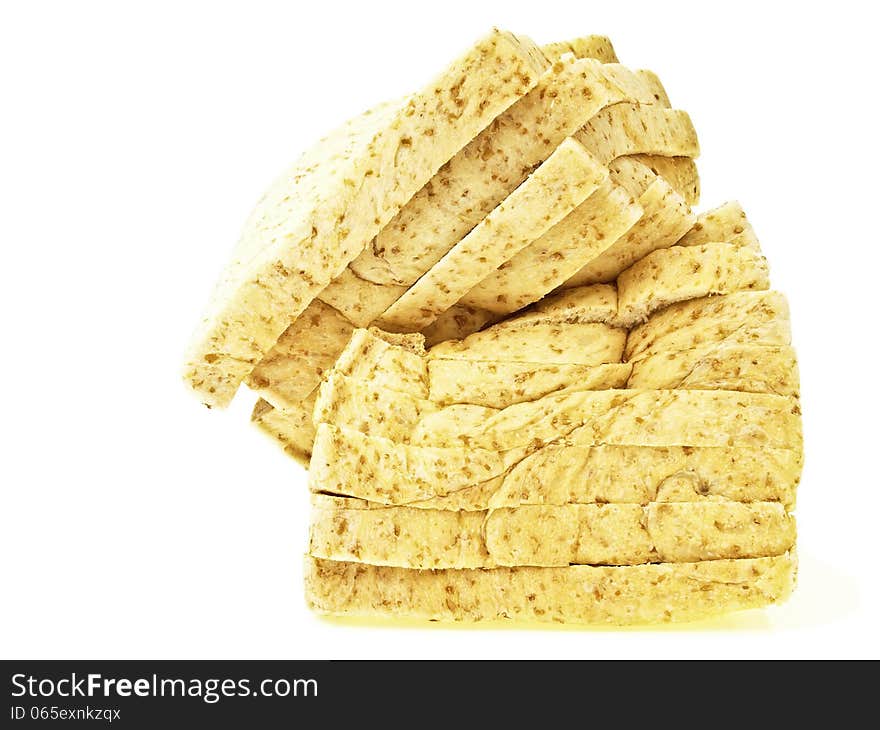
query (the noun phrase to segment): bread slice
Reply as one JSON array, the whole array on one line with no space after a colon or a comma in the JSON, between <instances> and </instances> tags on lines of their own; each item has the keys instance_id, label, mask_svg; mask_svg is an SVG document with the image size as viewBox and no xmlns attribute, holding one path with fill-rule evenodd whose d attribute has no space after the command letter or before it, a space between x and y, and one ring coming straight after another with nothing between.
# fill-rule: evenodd
<instances>
[{"instance_id":1,"label":"bread slice","mask_svg":"<svg viewBox=\"0 0 880 730\"><path fill-rule=\"evenodd\" d=\"M740 204L733 200L704 213L699 216L692 229L684 235L678 243L683 246L694 246L721 241L758 250L760 247L758 239Z\"/></svg>"},{"instance_id":2,"label":"bread slice","mask_svg":"<svg viewBox=\"0 0 880 730\"><path fill-rule=\"evenodd\" d=\"M628 390L576 391L549 395L531 402L515 404L502 409L471 405L455 405L445 407L334 373L321 385L315 408L314 422L334 423L403 443L446 447L467 446L503 451L523 447L535 448L563 438L577 445L613 444L655 446L741 446L800 449L802 445L800 409L795 399L769 394L693 390L639 391Z\"/></svg>"},{"instance_id":3,"label":"bread slice","mask_svg":"<svg viewBox=\"0 0 880 730\"><path fill-rule=\"evenodd\" d=\"M259 429L274 440L292 457L303 466L308 466L312 451L315 434L312 418L317 392L316 390L300 403L285 410L278 409L263 399L258 400L252 411L251 420Z\"/></svg>"},{"instance_id":4,"label":"bread slice","mask_svg":"<svg viewBox=\"0 0 880 730\"><path fill-rule=\"evenodd\" d=\"M353 121L315 146L268 191L247 223L232 262L217 287L186 357L185 380L208 406L228 405L240 384L288 326L441 167L506 108L534 87L547 61L530 40L495 30L478 42L421 91Z\"/></svg>"},{"instance_id":5,"label":"bread slice","mask_svg":"<svg viewBox=\"0 0 880 730\"><path fill-rule=\"evenodd\" d=\"M368 327L407 291L407 287L393 284L379 284L364 280L357 276L351 268L347 268L321 292L319 298L339 311L358 327Z\"/></svg>"},{"instance_id":6,"label":"bread slice","mask_svg":"<svg viewBox=\"0 0 880 730\"><path fill-rule=\"evenodd\" d=\"M309 473L309 487L312 491L351 495L376 503L403 504L427 500L480 484L503 474L522 454L500 454L493 450L449 448L400 444L383 437L368 436L357 429L328 423L318 423Z\"/></svg>"},{"instance_id":7,"label":"bread slice","mask_svg":"<svg viewBox=\"0 0 880 730\"><path fill-rule=\"evenodd\" d=\"M621 390L617 391L586 391L558 397L559 403L547 403L544 409L563 422L572 410L583 423L567 433L566 441L574 444L590 446L606 444L660 446L730 446L734 445L802 450L801 409L796 399L770 394L696 390ZM601 399L602 392L614 394L613 404L597 417L579 416L585 406L590 408Z\"/></svg>"},{"instance_id":8,"label":"bread slice","mask_svg":"<svg viewBox=\"0 0 880 730\"><path fill-rule=\"evenodd\" d=\"M356 499L313 495L309 535L309 553L312 557L412 568L448 568L495 567L496 563L488 552L483 535L483 527L487 513L483 511L467 511L388 507Z\"/></svg>"},{"instance_id":9,"label":"bread slice","mask_svg":"<svg viewBox=\"0 0 880 730\"><path fill-rule=\"evenodd\" d=\"M671 110L659 105L634 102L623 102L606 107L594 116L574 135L595 158L606 164L619 157L635 154L652 154L672 157L681 156L695 158L699 156L699 146L695 130L687 113L681 110Z\"/></svg>"},{"instance_id":10,"label":"bread slice","mask_svg":"<svg viewBox=\"0 0 880 730\"><path fill-rule=\"evenodd\" d=\"M629 331L625 353L625 360L637 361L650 355L690 350L708 343L744 344L777 346L791 344L790 312L785 296L777 291L739 291L724 296L706 297L675 304L651 316L648 321Z\"/></svg>"},{"instance_id":11,"label":"bread slice","mask_svg":"<svg viewBox=\"0 0 880 730\"><path fill-rule=\"evenodd\" d=\"M675 246L654 251L621 274L618 279L618 321L625 326L632 326L644 321L655 311L681 301L743 290L764 290L769 288L769 278L766 259L753 249L726 243L709 243L691 247Z\"/></svg>"},{"instance_id":12,"label":"bread slice","mask_svg":"<svg viewBox=\"0 0 880 730\"><path fill-rule=\"evenodd\" d=\"M631 158L623 157L611 162L611 180L628 189L635 197L643 212L639 220L621 236L611 240L610 244L592 256L581 261L581 265L572 271L561 286L567 288L614 281L619 274L653 251L673 245L693 225L695 218L686 202L666 179L656 175L639 162Z\"/></svg>"},{"instance_id":13,"label":"bread slice","mask_svg":"<svg viewBox=\"0 0 880 730\"><path fill-rule=\"evenodd\" d=\"M422 508L483 510L529 504L637 503L710 500L773 501L792 509L802 466L802 455L796 450L759 447L725 446L717 447L604 445L578 446L561 441L529 452L529 448L500 452L470 447L423 447L399 444L389 439L366 435L355 429L320 423L314 445L309 484L311 491L348 495L385 504L405 504ZM433 500L440 484L441 497L458 496L456 507Z\"/></svg>"},{"instance_id":14,"label":"bread slice","mask_svg":"<svg viewBox=\"0 0 880 730\"><path fill-rule=\"evenodd\" d=\"M355 499L313 495L309 553L312 557L415 569L480 568L527 566L560 567L571 565L630 565L757 557L783 554L795 546L795 521L780 504L764 502L743 503L710 501L637 504L602 504L530 505L481 511L423 509L403 506L389 507Z\"/></svg>"},{"instance_id":15,"label":"bread slice","mask_svg":"<svg viewBox=\"0 0 880 730\"><path fill-rule=\"evenodd\" d=\"M797 560L793 552L780 556L746 559L604 567L572 566L557 568L513 568L423 571L305 558L305 588L308 605L317 612L338 615L456 621L514 620L579 624L640 624L695 620L743 609L761 607L787 599L794 586Z\"/></svg>"},{"instance_id":16,"label":"bread slice","mask_svg":"<svg viewBox=\"0 0 880 730\"><path fill-rule=\"evenodd\" d=\"M760 393L772 393L797 397L799 393L799 374L795 351L788 345L775 346L728 343L706 343L690 350L660 353L648 356L635 362L626 387L655 389L680 388L710 390L730 390Z\"/></svg>"},{"instance_id":17,"label":"bread slice","mask_svg":"<svg viewBox=\"0 0 880 730\"><path fill-rule=\"evenodd\" d=\"M741 445L693 447L689 446L592 445L583 447L560 441L519 459L506 475L487 503L489 508L514 507L521 504L616 503L635 503L693 501L703 499L726 501L774 501L793 509L803 462L802 453L796 449Z\"/></svg>"},{"instance_id":18,"label":"bread slice","mask_svg":"<svg viewBox=\"0 0 880 730\"><path fill-rule=\"evenodd\" d=\"M604 74L618 88L624 92L623 97L615 103L628 102L654 105L667 108L671 106L666 92L658 76L651 71L642 69L634 71L618 63L607 63L602 68Z\"/></svg>"},{"instance_id":19,"label":"bread slice","mask_svg":"<svg viewBox=\"0 0 880 730\"><path fill-rule=\"evenodd\" d=\"M394 304L385 312L376 324L391 331L416 331L428 325L441 313L454 304L476 284L503 263L555 225L592 194L608 175L607 170L596 162L576 140L569 138L564 141L535 172L425 274Z\"/></svg>"},{"instance_id":20,"label":"bread slice","mask_svg":"<svg viewBox=\"0 0 880 730\"><path fill-rule=\"evenodd\" d=\"M696 165L693 159L689 157L670 157L661 155L635 154L628 158L647 166L655 175L662 176L685 201L687 205L692 207L698 204L700 200L700 180Z\"/></svg>"},{"instance_id":21,"label":"bread slice","mask_svg":"<svg viewBox=\"0 0 880 730\"><path fill-rule=\"evenodd\" d=\"M355 330L354 325L333 308L315 299L283 334L279 340L248 377L247 382L248 386L262 395L277 408L294 409L316 388L324 374L333 366L336 356L349 340Z\"/></svg>"},{"instance_id":22,"label":"bread slice","mask_svg":"<svg viewBox=\"0 0 880 730\"><path fill-rule=\"evenodd\" d=\"M373 328L367 330L357 329L334 364L334 372L348 377L369 380L374 384L421 398L429 398L429 387L428 368L423 337L418 334L393 334Z\"/></svg>"}]
</instances>

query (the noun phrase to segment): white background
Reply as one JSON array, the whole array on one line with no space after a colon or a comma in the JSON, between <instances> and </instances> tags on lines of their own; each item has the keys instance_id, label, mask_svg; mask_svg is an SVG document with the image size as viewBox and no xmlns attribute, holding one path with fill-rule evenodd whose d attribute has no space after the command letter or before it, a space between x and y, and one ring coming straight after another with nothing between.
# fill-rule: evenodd
<instances>
[{"instance_id":1,"label":"white background","mask_svg":"<svg viewBox=\"0 0 880 730\"><path fill-rule=\"evenodd\" d=\"M877 657L878 398L876 385L878 264L877 39L865 3L510 2L439 3L191 3L4 2L0 11L0 206L3 402L0 615L0 654L6 658L691 657ZM802 373L807 462L798 505L801 563L800 588L786 606L698 626L653 630L510 630L376 625L319 619L304 609L301 580L308 505L303 471L247 423L253 396L243 391L229 412L207 411L187 393L178 374L185 343L247 214L265 186L312 141L351 114L420 85L493 24L548 41L591 33L611 34L622 62L659 72L674 104L689 111L700 134L704 208L736 197L745 205L770 261L774 284L790 296Z\"/></svg>"}]
</instances>

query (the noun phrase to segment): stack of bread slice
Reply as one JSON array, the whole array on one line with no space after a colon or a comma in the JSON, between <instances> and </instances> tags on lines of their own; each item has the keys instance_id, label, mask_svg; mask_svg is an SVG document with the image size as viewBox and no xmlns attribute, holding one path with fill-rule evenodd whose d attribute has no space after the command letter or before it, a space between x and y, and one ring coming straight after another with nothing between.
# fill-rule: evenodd
<instances>
[{"instance_id":1,"label":"stack of bread slice","mask_svg":"<svg viewBox=\"0 0 880 730\"><path fill-rule=\"evenodd\" d=\"M313 503L306 584L309 603L320 612L459 620L507 618L578 623L686 620L775 602L789 595L796 571L793 507L802 459L797 370L785 298L769 288L768 267L743 210L733 202L698 216L697 138L687 113L672 109L657 75L620 66L608 39L593 36L539 48L526 39L493 30L419 93L370 111L321 142L272 188L255 212L190 350L185 377L209 406L225 406L243 381L260 395L251 418L295 458L308 464Z\"/></svg>"},{"instance_id":2,"label":"stack of bread slice","mask_svg":"<svg viewBox=\"0 0 880 730\"><path fill-rule=\"evenodd\" d=\"M314 416L317 430L310 475L313 503L308 581L309 599L319 610L335 613L408 615L432 619L514 618L545 621L626 623L689 619L775 602L790 593L795 572L793 508L802 459L798 380L785 297L769 288L766 264L739 206L731 203L704 216L678 244L643 257L610 284L586 285L552 295L518 315L464 338L424 349L421 338L358 329L320 389Z\"/></svg>"}]
</instances>

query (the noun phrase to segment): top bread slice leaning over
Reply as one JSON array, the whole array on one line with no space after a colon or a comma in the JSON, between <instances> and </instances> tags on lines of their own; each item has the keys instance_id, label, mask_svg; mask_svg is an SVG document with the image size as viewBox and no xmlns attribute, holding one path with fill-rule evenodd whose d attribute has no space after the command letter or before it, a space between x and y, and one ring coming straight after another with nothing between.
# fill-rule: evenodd
<instances>
[{"instance_id":1,"label":"top bread slice leaning over","mask_svg":"<svg viewBox=\"0 0 880 730\"><path fill-rule=\"evenodd\" d=\"M230 266L218 284L186 357L184 378L207 406L224 406L231 401L239 385L289 325L444 164L502 112L534 86L548 62L531 40L493 29L419 92L350 122L311 150L266 193L247 223Z\"/></svg>"}]
</instances>

